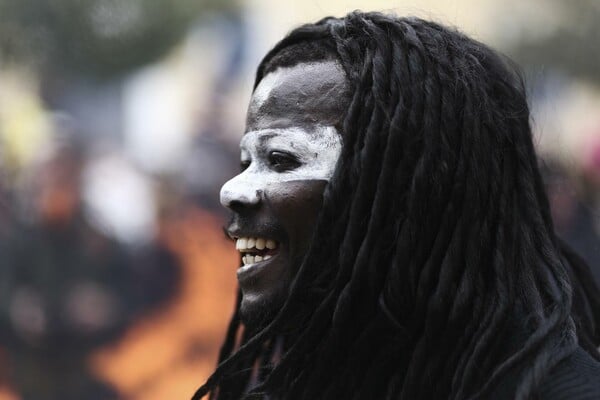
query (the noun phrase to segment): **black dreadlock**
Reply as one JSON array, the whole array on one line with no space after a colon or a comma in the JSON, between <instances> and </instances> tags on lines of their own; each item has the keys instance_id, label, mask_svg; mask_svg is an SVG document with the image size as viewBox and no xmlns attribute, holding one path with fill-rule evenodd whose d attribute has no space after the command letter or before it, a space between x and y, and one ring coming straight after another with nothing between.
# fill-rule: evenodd
<instances>
[{"instance_id":1,"label":"black dreadlock","mask_svg":"<svg viewBox=\"0 0 600 400\"><path fill-rule=\"evenodd\" d=\"M231 323L218 368L194 396L196 400L210 392L210 399L268 398L273 399L463 399L486 398L505 376L516 377L515 399L528 399L551 368L575 351L579 340L591 355L599 342L600 302L586 275L586 266L555 237L548 204L536 163L523 84L509 63L486 46L438 24L417 19L356 12L339 19L329 18L295 29L266 56L258 70L256 83L277 67L335 58L344 69L353 95L343 123L343 150L327 189L313 241L282 308L267 326L252 332L241 324L237 311ZM570 272L578 310L572 311Z\"/></svg>"}]
</instances>

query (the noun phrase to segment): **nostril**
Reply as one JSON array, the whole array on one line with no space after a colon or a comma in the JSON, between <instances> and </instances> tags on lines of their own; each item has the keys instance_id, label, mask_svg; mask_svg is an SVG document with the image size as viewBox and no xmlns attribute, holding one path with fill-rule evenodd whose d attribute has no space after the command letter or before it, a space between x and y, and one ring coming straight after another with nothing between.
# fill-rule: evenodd
<instances>
[{"instance_id":1,"label":"nostril","mask_svg":"<svg viewBox=\"0 0 600 400\"><path fill-rule=\"evenodd\" d=\"M243 213L244 209L245 210L252 206L251 205L243 202L241 201L235 200L230 202L227 206L229 209L237 213Z\"/></svg>"},{"instance_id":2,"label":"nostril","mask_svg":"<svg viewBox=\"0 0 600 400\"><path fill-rule=\"evenodd\" d=\"M241 214L249 210L256 208L260 203L260 196L256 195L258 196L252 198L246 197L239 199L235 199L230 201L226 206L233 211Z\"/></svg>"}]
</instances>

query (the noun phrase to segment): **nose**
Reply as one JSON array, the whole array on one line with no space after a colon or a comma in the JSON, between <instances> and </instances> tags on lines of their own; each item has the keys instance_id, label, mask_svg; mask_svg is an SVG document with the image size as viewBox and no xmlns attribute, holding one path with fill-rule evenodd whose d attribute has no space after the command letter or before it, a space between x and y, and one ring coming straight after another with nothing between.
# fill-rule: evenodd
<instances>
[{"instance_id":1,"label":"nose","mask_svg":"<svg viewBox=\"0 0 600 400\"><path fill-rule=\"evenodd\" d=\"M262 192L257 183L249 180L244 177L244 174L240 174L225 183L220 190L220 201L222 205L235 211L235 210L239 208L257 206L260 202Z\"/></svg>"}]
</instances>

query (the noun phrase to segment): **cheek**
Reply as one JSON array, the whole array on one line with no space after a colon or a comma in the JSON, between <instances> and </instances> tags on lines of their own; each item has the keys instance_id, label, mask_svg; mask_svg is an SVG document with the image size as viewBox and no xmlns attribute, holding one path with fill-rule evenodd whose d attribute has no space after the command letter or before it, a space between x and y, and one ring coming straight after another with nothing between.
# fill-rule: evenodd
<instances>
[{"instance_id":1,"label":"cheek","mask_svg":"<svg viewBox=\"0 0 600 400\"><path fill-rule=\"evenodd\" d=\"M327 181L325 180L312 179L310 180L299 180L270 185L266 193L266 199L275 216L289 236L290 246L292 250L299 247L304 247L308 244L313 232L318 214L322 206L322 197Z\"/></svg>"}]
</instances>

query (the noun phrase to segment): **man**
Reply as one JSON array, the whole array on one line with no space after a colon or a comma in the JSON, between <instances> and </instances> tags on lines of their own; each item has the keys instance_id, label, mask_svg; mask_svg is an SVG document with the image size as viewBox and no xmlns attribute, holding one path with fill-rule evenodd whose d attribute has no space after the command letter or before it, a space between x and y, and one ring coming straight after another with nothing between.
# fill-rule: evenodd
<instances>
[{"instance_id":1,"label":"man","mask_svg":"<svg viewBox=\"0 0 600 400\"><path fill-rule=\"evenodd\" d=\"M242 294L222 351L220 366L193 398L207 394L216 399L263 398L280 399L519 399L599 398L600 367L597 350L600 302L585 265L556 239L532 144L528 109L521 81L502 58L483 45L440 25L412 18L396 18L374 13L353 13L341 19L330 18L298 28L273 48L259 67L241 147L242 173L223 186L220 201L234 212L228 231L243 259L237 276Z\"/></svg>"}]
</instances>

